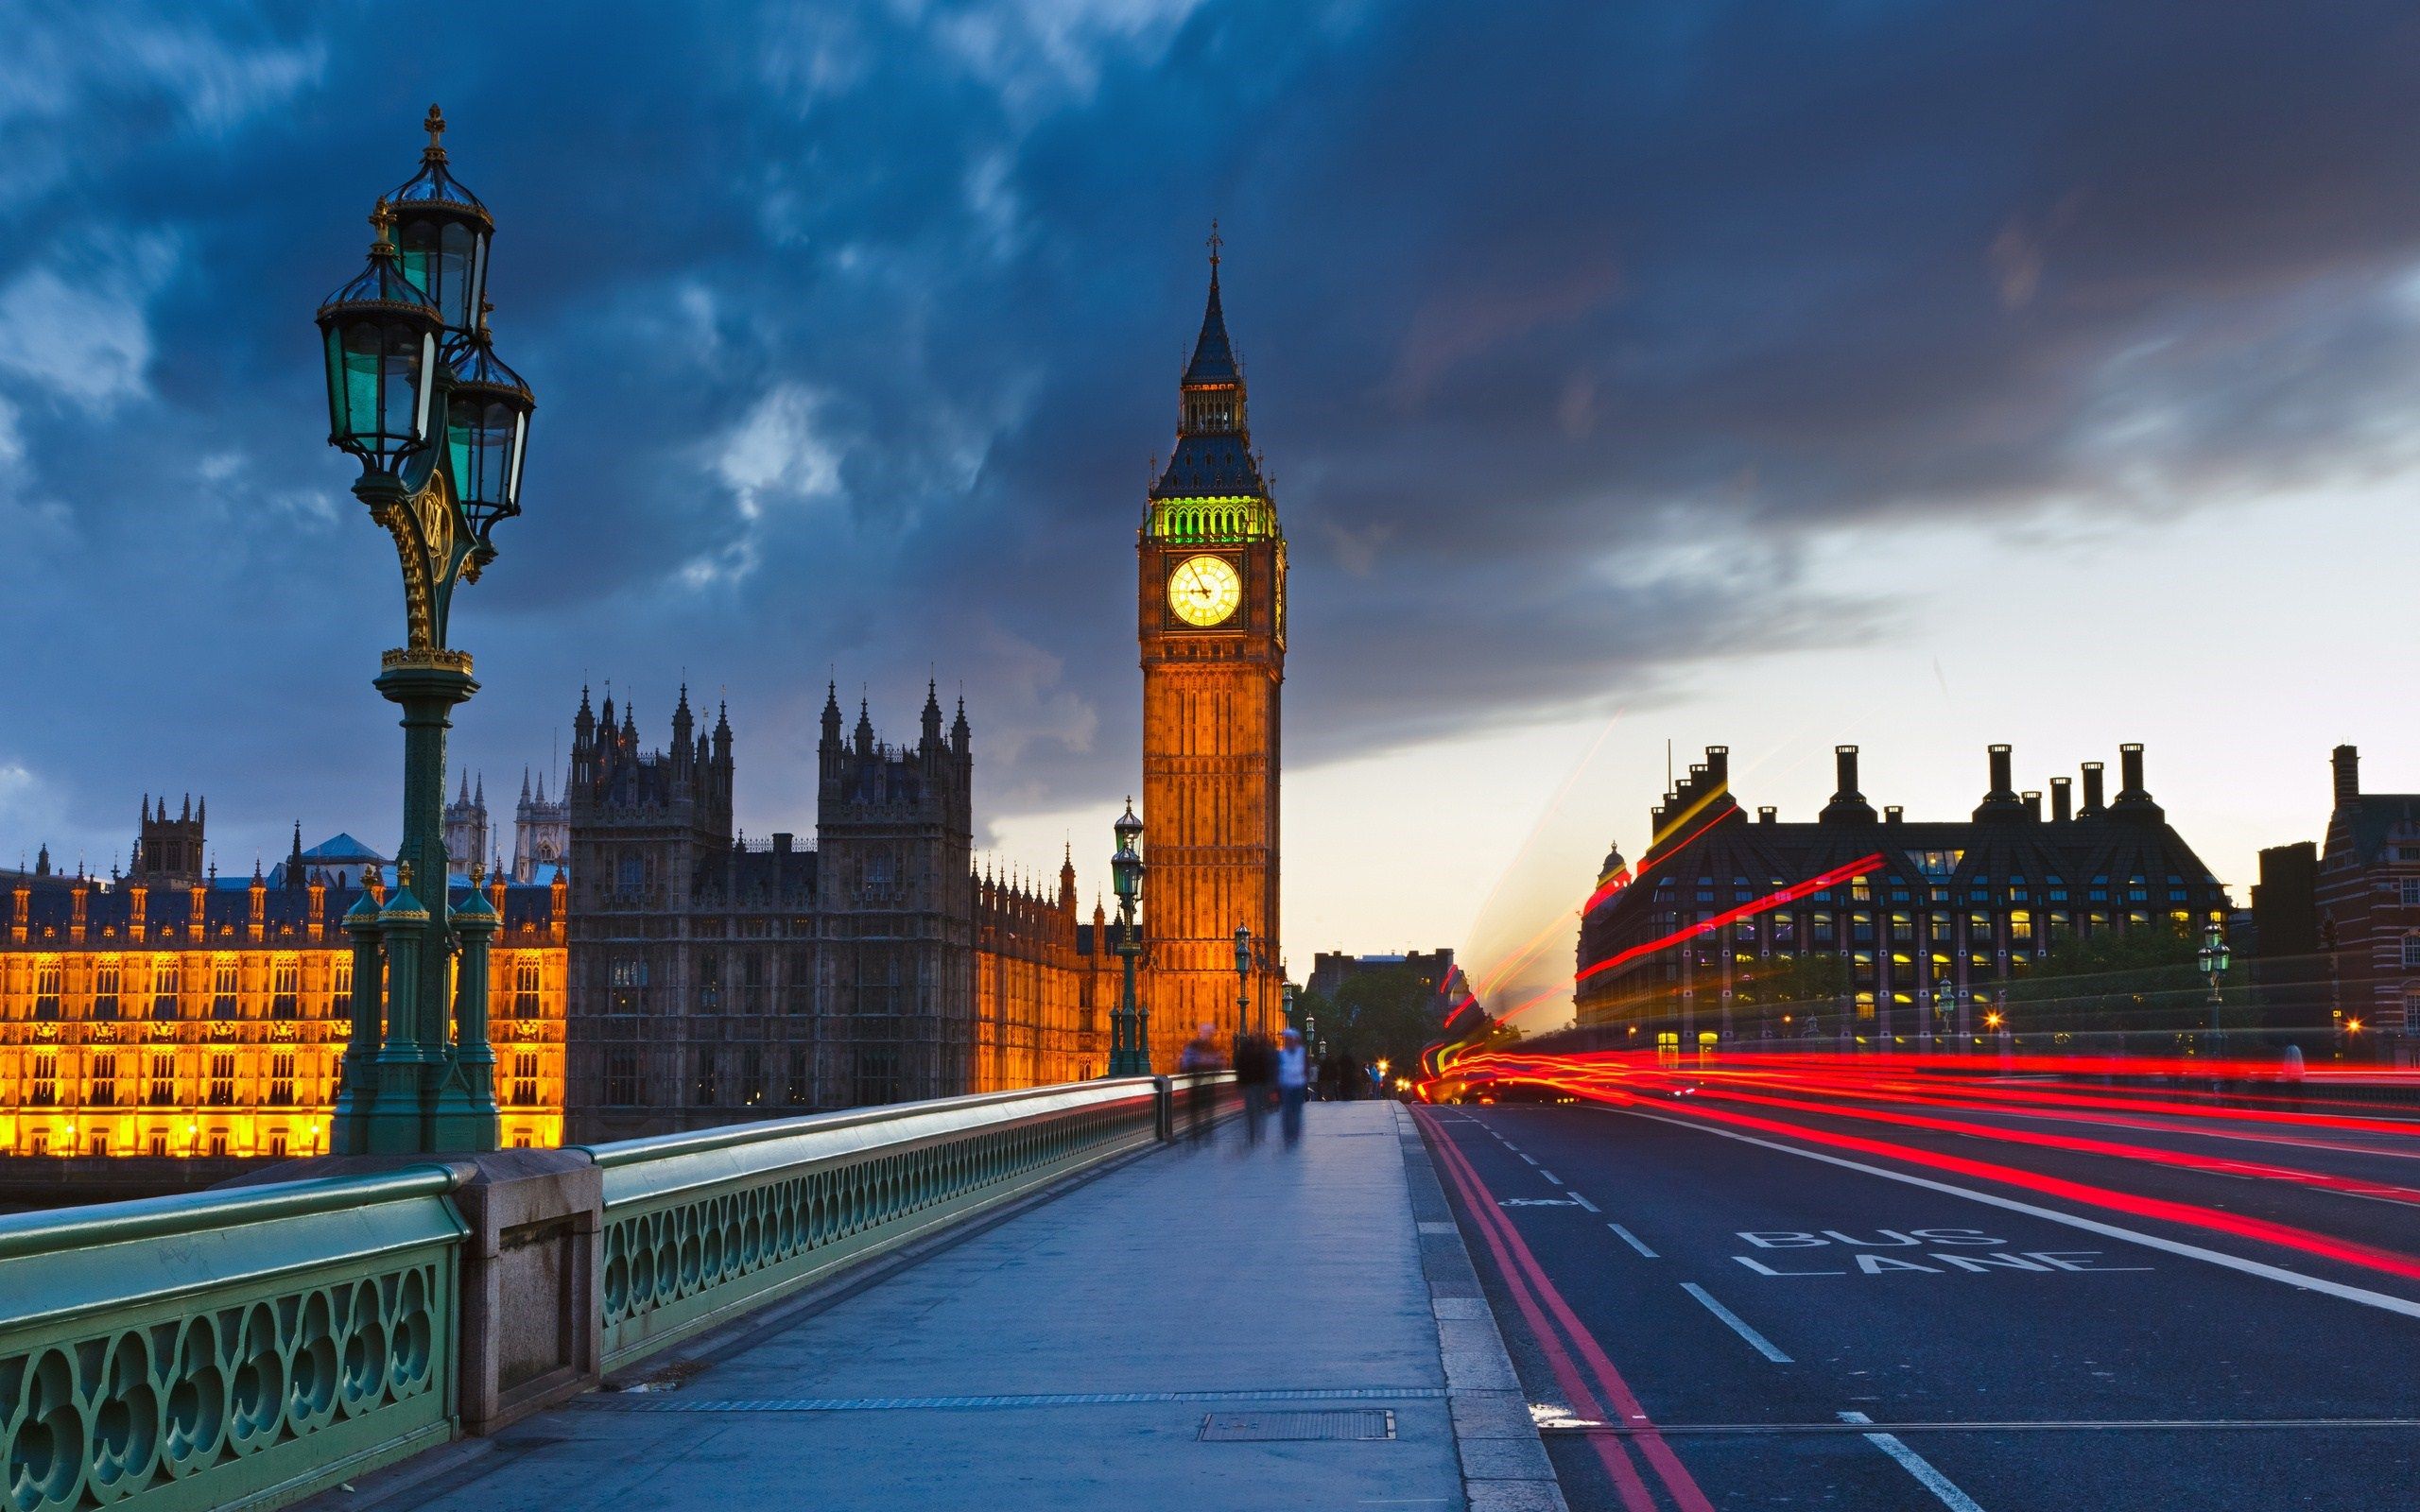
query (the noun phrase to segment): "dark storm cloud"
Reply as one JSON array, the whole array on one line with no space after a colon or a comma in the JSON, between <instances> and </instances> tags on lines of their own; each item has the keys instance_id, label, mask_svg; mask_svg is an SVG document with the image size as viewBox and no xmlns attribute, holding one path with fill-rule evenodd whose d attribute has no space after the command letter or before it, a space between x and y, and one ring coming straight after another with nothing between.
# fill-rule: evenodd
<instances>
[{"instance_id":1,"label":"dark storm cloud","mask_svg":"<svg viewBox=\"0 0 2420 1512\"><path fill-rule=\"evenodd\" d=\"M803 819L804 757L827 669L903 731L928 669L968 693L994 811L1122 791L1134 739L1131 536L1201 301L1201 238L1215 215L1229 234L1228 305L1294 550L1293 756L1312 761L1546 713L1669 696L1705 661L1888 634L1887 606L1836 600L1801 565L1820 533L1895 518L2022 520L2057 506L2177 511L2231 490L2390 466L2405 457L2420 301L2414 23L2407 7L2107 3L2017 8L1904 3L1668 6L872 2L858 6L497 7L415 13L451 40L401 67L385 7L86 8L68 20L0 5L17 56L0 104L0 590L9 604L0 821L106 865L143 788L210 791L231 868L301 814L308 831L391 831L392 724L362 683L398 619L392 571L321 444L309 309L358 263L369 198L410 172L420 108L446 103L457 168L497 210L498 345L541 391L527 514L456 616L489 691L463 713L457 748L499 785L547 755L582 679L613 685L659 729L678 680L734 700L752 823Z\"/></svg>"}]
</instances>

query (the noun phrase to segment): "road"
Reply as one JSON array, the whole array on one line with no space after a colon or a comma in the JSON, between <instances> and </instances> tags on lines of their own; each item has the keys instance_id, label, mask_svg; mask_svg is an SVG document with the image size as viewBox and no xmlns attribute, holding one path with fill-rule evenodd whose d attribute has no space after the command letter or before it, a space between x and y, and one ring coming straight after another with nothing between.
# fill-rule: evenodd
<instances>
[{"instance_id":1,"label":"road","mask_svg":"<svg viewBox=\"0 0 2420 1512\"><path fill-rule=\"evenodd\" d=\"M1435 1108L1420 1114L1530 1398L1547 1415L1548 1449L1574 1508L1989 1509L2420 1507L2420 1124L2362 1117L2353 1128L2144 1107L1996 1105L1999 1087L1945 1096L1692 1085L1677 1080L1601 1103Z\"/></svg>"}]
</instances>

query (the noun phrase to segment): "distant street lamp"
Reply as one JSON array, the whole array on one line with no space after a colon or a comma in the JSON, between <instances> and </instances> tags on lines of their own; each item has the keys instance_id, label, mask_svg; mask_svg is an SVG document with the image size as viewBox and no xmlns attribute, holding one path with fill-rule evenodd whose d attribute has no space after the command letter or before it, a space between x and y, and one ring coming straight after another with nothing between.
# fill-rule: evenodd
<instances>
[{"instance_id":1,"label":"distant street lamp","mask_svg":"<svg viewBox=\"0 0 2420 1512\"><path fill-rule=\"evenodd\" d=\"M1113 884L1118 902L1118 937L1115 949L1122 961L1121 1005L1113 1016L1113 1044L1109 1069L1111 1076L1148 1075L1150 1070L1143 1012L1136 1000L1135 972L1139 944L1135 923L1145 867L1138 848L1144 826L1133 811L1131 797L1124 813L1112 826L1117 846L1112 859Z\"/></svg>"},{"instance_id":2,"label":"distant street lamp","mask_svg":"<svg viewBox=\"0 0 2420 1512\"><path fill-rule=\"evenodd\" d=\"M408 644L384 653L376 689L401 708L406 737L403 824L395 889L379 908L366 900L346 916L356 960L352 1022L330 1142L335 1154L473 1152L495 1149L494 1058L487 1031L487 942L501 922L475 885L461 908L452 907L441 811L449 711L476 693L470 655L446 644L451 593L493 560L493 526L517 513L532 391L491 349L485 295L493 216L448 171L442 116L433 105L424 125L430 135L419 173L377 204L368 266L320 307L331 426L329 441L362 464L353 491L396 545L404 579Z\"/></svg>"},{"instance_id":3,"label":"distant street lamp","mask_svg":"<svg viewBox=\"0 0 2420 1512\"><path fill-rule=\"evenodd\" d=\"M1238 1005L1237 1035L1253 1032L1255 1027L1251 1022L1252 1006L1249 987L1249 974L1253 960L1251 933L1247 925L1239 923L1235 930L1235 961L1238 983Z\"/></svg>"},{"instance_id":4,"label":"distant street lamp","mask_svg":"<svg viewBox=\"0 0 2420 1512\"><path fill-rule=\"evenodd\" d=\"M2206 927L2204 941L2197 953L2198 963L2210 984L2209 1006L2214 1049L2222 1043L2223 1034L2220 1020L2220 1011L2222 1005L2221 982L2231 962L2230 951L2218 925L2213 923Z\"/></svg>"},{"instance_id":5,"label":"distant street lamp","mask_svg":"<svg viewBox=\"0 0 2420 1512\"><path fill-rule=\"evenodd\" d=\"M1287 982L1282 986L1281 992L1283 1011L1287 1026L1299 1032L1303 1031L1303 1025L1298 1017L1298 990L1294 983ZM1306 1045L1308 1038L1305 1034L1305 1039Z\"/></svg>"}]
</instances>

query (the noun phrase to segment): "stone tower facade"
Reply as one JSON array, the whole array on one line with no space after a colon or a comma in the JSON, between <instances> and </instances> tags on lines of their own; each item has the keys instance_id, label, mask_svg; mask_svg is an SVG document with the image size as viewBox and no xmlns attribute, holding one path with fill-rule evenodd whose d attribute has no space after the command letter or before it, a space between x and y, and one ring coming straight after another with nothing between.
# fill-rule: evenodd
<instances>
[{"instance_id":1,"label":"stone tower facade","mask_svg":"<svg viewBox=\"0 0 2420 1512\"><path fill-rule=\"evenodd\" d=\"M543 880L542 874L567 863L569 852L569 805L560 792L553 802L547 799L545 774L538 775L533 798L529 773L525 769L522 792L515 808L513 847L510 874L516 884Z\"/></svg>"},{"instance_id":2,"label":"stone tower facade","mask_svg":"<svg viewBox=\"0 0 2420 1512\"><path fill-rule=\"evenodd\" d=\"M607 701L600 718L581 697L566 799L569 834L569 1138L618 1139L828 1108L1076 1080L1102 1070L1115 958L1096 950L1100 925L1080 925L1071 873L1054 900L972 872L972 739L962 705L949 724L930 685L916 739L896 746L880 740L865 704L851 728L830 689L819 730L816 843L784 831L752 841L733 830L733 732L720 712L711 734L698 734L683 692L666 751L642 750L634 716Z\"/></svg>"},{"instance_id":3,"label":"stone tower facade","mask_svg":"<svg viewBox=\"0 0 2420 1512\"><path fill-rule=\"evenodd\" d=\"M138 835L130 870L130 879L155 885L173 883L189 885L203 881L205 864L206 799L199 807L188 795L177 818L169 818L164 795L155 805L147 794L143 800Z\"/></svg>"},{"instance_id":4,"label":"stone tower facade","mask_svg":"<svg viewBox=\"0 0 2420 1512\"><path fill-rule=\"evenodd\" d=\"M492 864L493 833L484 798L483 775L476 780L475 789L472 776L467 771L462 774L457 799L445 806L442 815L443 838L451 874L465 875L473 865L487 867Z\"/></svg>"},{"instance_id":5,"label":"stone tower facade","mask_svg":"<svg viewBox=\"0 0 2420 1512\"><path fill-rule=\"evenodd\" d=\"M1210 286L1201 333L1181 384L1180 421L1174 453L1150 494L1138 542L1138 632L1143 678L1144 928L1152 1065L1166 1071L1199 1022L1232 1034L1240 1020L1234 936L1238 924L1252 932L1249 1020L1267 1034L1282 1027L1279 921L1279 797L1282 687L1286 651L1287 551L1275 507L1250 441L1245 381L1224 325L1214 236Z\"/></svg>"}]
</instances>

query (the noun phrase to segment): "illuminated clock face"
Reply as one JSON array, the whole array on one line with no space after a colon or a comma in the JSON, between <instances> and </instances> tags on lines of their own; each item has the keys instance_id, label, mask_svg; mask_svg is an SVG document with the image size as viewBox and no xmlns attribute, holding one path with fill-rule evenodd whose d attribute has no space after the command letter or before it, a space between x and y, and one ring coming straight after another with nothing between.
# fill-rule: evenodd
<instances>
[{"instance_id":1,"label":"illuminated clock face","mask_svg":"<svg viewBox=\"0 0 2420 1512\"><path fill-rule=\"evenodd\" d=\"M1241 583L1235 566L1224 558L1201 554L1180 563L1170 576L1168 590L1170 608L1184 622L1199 627L1217 626L1231 617L1241 600Z\"/></svg>"}]
</instances>

